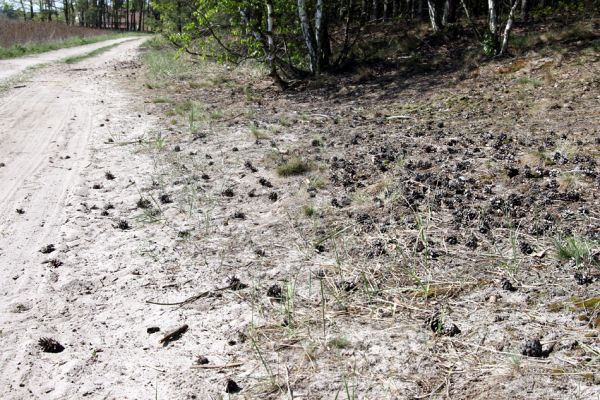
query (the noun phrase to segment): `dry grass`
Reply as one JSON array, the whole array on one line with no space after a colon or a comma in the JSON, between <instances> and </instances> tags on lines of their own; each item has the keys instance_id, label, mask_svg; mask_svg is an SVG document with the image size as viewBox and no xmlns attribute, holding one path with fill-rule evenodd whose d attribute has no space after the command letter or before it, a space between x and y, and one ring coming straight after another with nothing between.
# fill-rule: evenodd
<instances>
[{"instance_id":1,"label":"dry grass","mask_svg":"<svg viewBox=\"0 0 600 400\"><path fill-rule=\"evenodd\" d=\"M17 57L28 54L34 54L66 47L70 47L87 44L118 37L120 34L108 30L87 28L76 26L69 26L65 24L49 22L15 21L3 21L0 25L0 59Z\"/></svg>"},{"instance_id":2,"label":"dry grass","mask_svg":"<svg viewBox=\"0 0 600 400\"><path fill-rule=\"evenodd\" d=\"M4 21L0 26L0 47L10 47L15 45L56 41L62 40L73 37L91 37L106 34L107 30L87 28L76 26L69 26L65 24L48 22L22 21Z\"/></svg>"},{"instance_id":3,"label":"dry grass","mask_svg":"<svg viewBox=\"0 0 600 400\"><path fill-rule=\"evenodd\" d=\"M579 202L548 198L543 206L531 199L532 187L547 192L540 178L508 178L498 158L508 149L534 167L553 155L560 142L546 144L548 133L531 133L533 128L547 123L547 112L519 123L492 119L499 109L514 116L524 103L537 103L539 93L530 89L539 73L519 83L514 75L538 59L486 66L477 71L489 86L474 79L439 86L427 85L402 88L388 97L372 84L359 103L353 96L336 103L326 91L279 93L243 67L229 71L209 63L178 64L150 50L145 56L147 75L141 79L161 81L148 95L173 99L174 105L192 101L231 117L212 120L209 135L196 139L187 135L185 115L180 115L165 137L169 144L156 154L156 182L171 182L180 213L172 213L173 226L195 225L197 234L189 238L190 253L204 254L203 281L217 285L233 273L250 287L215 300L201 300L180 312L190 316L202 311L211 340L236 339L225 355L247 363L245 369L232 372L249 398L442 398L510 397L529 389L531 398L579 387L584 398L596 389L592 385L600 354L597 344L598 299L591 296L598 283L579 284L573 274L595 276L597 272L590 256L599 250L583 229L599 217L594 208L587 220L578 210L598 192L593 179L584 179L586 197ZM267 140L248 143L246 127L267 127L282 121L283 131ZM552 109L556 132L566 131L576 117L568 108ZM532 357L523 353L524 344L537 336L551 355ZM556 97L576 92L576 84L562 77L559 88L542 87ZM573 110L595 111L592 94L586 92L574 100ZM193 87L190 82L220 77L229 73L228 85ZM416 118L408 120L381 119L381 109L399 110ZM594 88L597 60L579 78ZM593 148L590 131L568 138ZM577 67L572 59L555 72L567 78ZM178 266L182 282L199 267ZM155 102L156 114L169 112L171 104ZM514 95L497 100L495 84ZM502 206L496 200L522 199L521 205ZM573 162L552 166L563 173L576 167ZM250 173L244 162L250 161L259 171ZM267 189L259 183L261 176L273 184ZM555 241L570 229L572 239ZM233 196L223 197L224 188L233 188ZM464 110L468 104L469 118L457 118ZM168 288L156 296L173 296ZM178 143L185 151L170 151ZM539 388L531 389L534 379L540 382ZM243 211L245 219L231 217ZM543 183L554 184L550 175ZM206 379L221 379L216 373ZM352 75L344 83L357 81ZM389 92L392 79L384 87Z\"/></svg>"}]
</instances>

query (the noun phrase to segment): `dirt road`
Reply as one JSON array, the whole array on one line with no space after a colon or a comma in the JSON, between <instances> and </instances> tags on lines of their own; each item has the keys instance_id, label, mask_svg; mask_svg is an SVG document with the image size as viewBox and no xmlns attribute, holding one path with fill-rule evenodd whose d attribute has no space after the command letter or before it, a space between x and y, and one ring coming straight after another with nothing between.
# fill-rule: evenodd
<instances>
[{"instance_id":1,"label":"dirt road","mask_svg":"<svg viewBox=\"0 0 600 400\"><path fill-rule=\"evenodd\" d=\"M14 76L24 71L28 68L48 63L55 62L68 57L75 56L87 53L102 47L120 43L131 40L131 38L123 38L121 39L109 40L82 46L56 50L30 56L14 59L0 60L0 84L1 81Z\"/></svg>"},{"instance_id":2,"label":"dirt road","mask_svg":"<svg viewBox=\"0 0 600 400\"><path fill-rule=\"evenodd\" d=\"M100 56L71 65L55 64L37 72L19 88L12 89L0 98L0 261L0 335L2 346L0 354L0 399L45 398L153 398L158 372L152 365L149 347L157 347L158 338L149 339L145 327L161 316L145 313L146 305L131 288L132 281L140 278L140 269L147 261L137 256L145 245L157 246L158 238L143 242L144 232L115 229L121 215L126 215L139 196L137 178L151 162L143 156L134 159L129 148L109 143L134 141L145 136L152 117L143 112L143 103L123 88L122 65L131 65L144 39L134 39L121 44ZM40 337L53 337L66 347L58 354L42 352L37 343ZM55 52L61 57L86 52L103 44ZM21 65L19 60L10 63Z\"/></svg>"}]
</instances>

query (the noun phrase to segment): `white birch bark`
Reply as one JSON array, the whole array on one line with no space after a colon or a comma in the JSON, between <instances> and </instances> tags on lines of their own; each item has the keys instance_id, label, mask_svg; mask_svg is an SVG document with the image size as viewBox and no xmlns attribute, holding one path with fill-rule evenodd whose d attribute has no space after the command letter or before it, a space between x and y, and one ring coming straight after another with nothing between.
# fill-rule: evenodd
<instances>
[{"instance_id":1,"label":"white birch bark","mask_svg":"<svg viewBox=\"0 0 600 400\"><path fill-rule=\"evenodd\" d=\"M310 66L311 72L316 73L318 69L317 60L317 55L309 20L308 15L306 9L306 4L305 0L297 0L298 11L302 30L304 38L307 48L309 54L310 62Z\"/></svg>"},{"instance_id":2,"label":"white birch bark","mask_svg":"<svg viewBox=\"0 0 600 400\"><path fill-rule=\"evenodd\" d=\"M508 47L508 43L509 37L514 21L514 15L519 2L519 0L515 0L511 8L506 24L503 34L501 47L498 55L503 55Z\"/></svg>"},{"instance_id":3,"label":"white birch bark","mask_svg":"<svg viewBox=\"0 0 600 400\"><path fill-rule=\"evenodd\" d=\"M489 29L492 34L495 35L497 34L497 10L496 1L494 0L488 0L489 21Z\"/></svg>"}]
</instances>

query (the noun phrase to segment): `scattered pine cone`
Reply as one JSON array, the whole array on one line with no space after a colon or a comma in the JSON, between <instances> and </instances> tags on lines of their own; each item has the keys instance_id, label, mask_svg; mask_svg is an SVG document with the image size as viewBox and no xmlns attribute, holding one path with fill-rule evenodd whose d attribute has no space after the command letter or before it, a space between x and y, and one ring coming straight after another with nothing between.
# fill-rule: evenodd
<instances>
[{"instance_id":1,"label":"scattered pine cone","mask_svg":"<svg viewBox=\"0 0 600 400\"><path fill-rule=\"evenodd\" d=\"M240 386L233 380L229 378L230 379L227 379L225 392L230 394L239 392L242 390Z\"/></svg>"},{"instance_id":2,"label":"scattered pine cone","mask_svg":"<svg viewBox=\"0 0 600 400\"><path fill-rule=\"evenodd\" d=\"M231 276L227 281L230 289L235 291L240 290L241 290L247 287L247 285L242 283L239 278L235 276Z\"/></svg>"},{"instance_id":3,"label":"scattered pine cone","mask_svg":"<svg viewBox=\"0 0 600 400\"><path fill-rule=\"evenodd\" d=\"M542 357L544 354L540 340L536 338L537 339L530 339L525 342L522 349L522 354L529 357Z\"/></svg>"},{"instance_id":4,"label":"scattered pine cone","mask_svg":"<svg viewBox=\"0 0 600 400\"><path fill-rule=\"evenodd\" d=\"M282 290L280 286L277 284L273 284L267 291L267 296L274 299L279 300L283 300Z\"/></svg>"},{"instance_id":5,"label":"scattered pine cone","mask_svg":"<svg viewBox=\"0 0 600 400\"><path fill-rule=\"evenodd\" d=\"M39 339L38 343L44 352L51 353L59 353L63 351L65 347L55 340L51 338L45 337L43 337Z\"/></svg>"}]
</instances>

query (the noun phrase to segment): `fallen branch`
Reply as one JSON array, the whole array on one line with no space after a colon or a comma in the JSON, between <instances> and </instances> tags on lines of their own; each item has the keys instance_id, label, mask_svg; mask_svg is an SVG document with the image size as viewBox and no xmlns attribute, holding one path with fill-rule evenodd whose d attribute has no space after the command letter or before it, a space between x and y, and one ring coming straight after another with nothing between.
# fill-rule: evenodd
<instances>
[{"instance_id":1,"label":"fallen branch","mask_svg":"<svg viewBox=\"0 0 600 400\"><path fill-rule=\"evenodd\" d=\"M147 304L162 305L168 306L183 305L194 302L198 299L208 297L214 293L230 289L237 290L239 289L232 286L231 281L228 286L219 288L212 290L206 291L190 297L182 301L178 302L164 303L166 302L159 302L148 300L146 302ZM239 280L238 283L239 285Z\"/></svg>"},{"instance_id":2,"label":"fallen branch","mask_svg":"<svg viewBox=\"0 0 600 400\"><path fill-rule=\"evenodd\" d=\"M238 362L236 363L225 364L219 365L211 365L207 364L199 365L194 365L190 368L195 369L218 369L233 368L238 367L243 365L243 363L242 362Z\"/></svg>"},{"instance_id":3,"label":"fallen branch","mask_svg":"<svg viewBox=\"0 0 600 400\"><path fill-rule=\"evenodd\" d=\"M188 326L189 325L185 324L184 325L166 334L159 342L160 343L166 346L170 341L176 340L184 333L188 330Z\"/></svg>"},{"instance_id":4,"label":"fallen branch","mask_svg":"<svg viewBox=\"0 0 600 400\"><path fill-rule=\"evenodd\" d=\"M387 120L404 119L417 119L411 116L401 115L395 115L394 116L390 116L386 117Z\"/></svg>"}]
</instances>

